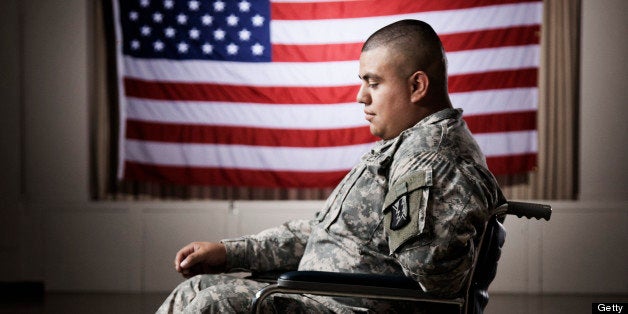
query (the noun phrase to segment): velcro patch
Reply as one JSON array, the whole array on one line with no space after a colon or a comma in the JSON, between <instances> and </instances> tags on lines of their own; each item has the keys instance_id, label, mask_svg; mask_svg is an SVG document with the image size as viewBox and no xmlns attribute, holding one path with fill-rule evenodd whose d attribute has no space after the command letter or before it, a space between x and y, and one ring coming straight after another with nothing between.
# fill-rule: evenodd
<instances>
[{"instance_id":1,"label":"velcro patch","mask_svg":"<svg viewBox=\"0 0 628 314\"><path fill-rule=\"evenodd\" d=\"M392 214L390 225L390 230L396 230L400 229L406 225L410 222L410 218L408 204L407 195L405 195L401 197L400 196L399 200L391 205L391 216Z\"/></svg>"}]
</instances>

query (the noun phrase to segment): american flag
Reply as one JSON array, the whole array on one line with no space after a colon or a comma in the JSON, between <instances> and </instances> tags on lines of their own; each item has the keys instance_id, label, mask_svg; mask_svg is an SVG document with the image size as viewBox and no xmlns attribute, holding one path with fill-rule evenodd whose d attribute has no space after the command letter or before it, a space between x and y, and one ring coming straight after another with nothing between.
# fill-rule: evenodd
<instances>
[{"instance_id":1,"label":"american flag","mask_svg":"<svg viewBox=\"0 0 628 314\"><path fill-rule=\"evenodd\" d=\"M464 108L464 117L486 156L489 167L495 174L526 172L534 168L537 154L536 116L538 97L537 79L542 2L518 0L390 0L317 1L313 0L207 0L114 0L121 115L119 177L131 180L168 182L177 184L270 187L333 187L377 140L370 133L360 105L354 100L359 87L357 61L362 43L377 29L400 19L419 19L431 24L443 40L449 63L449 87L454 107Z\"/></svg>"}]
</instances>

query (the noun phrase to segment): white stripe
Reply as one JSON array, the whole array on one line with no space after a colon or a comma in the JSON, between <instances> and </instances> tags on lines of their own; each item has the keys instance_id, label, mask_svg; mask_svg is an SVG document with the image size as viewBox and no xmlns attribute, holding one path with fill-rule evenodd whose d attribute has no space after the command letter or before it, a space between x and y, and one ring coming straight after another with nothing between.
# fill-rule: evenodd
<instances>
[{"instance_id":1,"label":"white stripe","mask_svg":"<svg viewBox=\"0 0 628 314\"><path fill-rule=\"evenodd\" d=\"M511 155L529 153L534 153L538 151L537 142L537 133L536 129L531 131L504 132L502 133L486 133L474 135L475 138L482 151L486 157L493 157Z\"/></svg>"},{"instance_id":2,"label":"white stripe","mask_svg":"<svg viewBox=\"0 0 628 314\"><path fill-rule=\"evenodd\" d=\"M526 111L532 111L537 109L538 99L538 88L520 88L496 90L477 91L461 93L451 93L450 96L453 106L463 108L465 116L498 113Z\"/></svg>"},{"instance_id":3,"label":"white stripe","mask_svg":"<svg viewBox=\"0 0 628 314\"><path fill-rule=\"evenodd\" d=\"M125 76L139 79L159 81L184 82L197 82L238 85L267 86L331 86L354 85L358 84L358 61L352 61L311 63L251 63L189 60L173 62L161 59L139 59L125 56Z\"/></svg>"},{"instance_id":4,"label":"white stripe","mask_svg":"<svg viewBox=\"0 0 628 314\"><path fill-rule=\"evenodd\" d=\"M246 169L256 169L296 171L332 171L349 169L357 163L360 156L366 152L372 147L373 143L348 146L316 148L273 147L255 146L203 144L187 144L140 141L127 139L126 144L126 156L127 160L136 162L170 166L215 167ZM513 132L474 135L486 158L537 152L537 131Z\"/></svg>"},{"instance_id":5,"label":"white stripe","mask_svg":"<svg viewBox=\"0 0 628 314\"><path fill-rule=\"evenodd\" d=\"M398 15L345 19L305 20L273 20L270 25L271 33L271 42L275 44L314 44L337 43L355 43L364 42L373 32L386 25L402 19L417 19L425 21L432 26L439 35L461 32L477 31L481 30L540 24L542 20L542 2L499 5L457 10L435 11Z\"/></svg>"},{"instance_id":6,"label":"white stripe","mask_svg":"<svg viewBox=\"0 0 628 314\"><path fill-rule=\"evenodd\" d=\"M364 126L368 125L363 112L363 107L356 103L327 105L277 105L207 102L146 100L134 98L128 98L127 118L144 121L191 124L253 127L287 129L331 129Z\"/></svg>"},{"instance_id":7,"label":"white stripe","mask_svg":"<svg viewBox=\"0 0 628 314\"><path fill-rule=\"evenodd\" d=\"M247 63L191 60L174 62L161 59L139 59L126 56L124 60L126 77L155 81L184 82L198 82L237 85L266 86L341 86L360 84L357 76L359 68L358 61L283 63ZM447 55L449 66L449 75L455 75L500 70L508 70L537 67L539 63L539 45L522 46L472 50L454 52Z\"/></svg>"},{"instance_id":8,"label":"white stripe","mask_svg":"<svg viewBox=\"0 0 628 314\"><path fill-rule=\"evenodd\" d=\"M498 48L469 50L463 51L458 51L446 54L448 62L448 73L450 76L457 75L502 70L512 70L538 67L540 60L540 49L539 45L529 45L527 46L504 47Z\"/></svg>"},{"instance_id":9,"label":"white stripe","mask_svg":"<svg viewBox=\"0 0 628 314\"><path fill-rule=\"evenodd\" d=\"M126 139L126 156L127 160L136 162L170 166L212 167L285 171L333 171L350 169L358 162L360 157L372 147L373 143L357 145L336 147L314 148L270 147L235 145L191 144L148 142Z\"/></svg>"},{"instance_id":10,"label":"white stripe","mask_svg":"<svg viewBox=\"0 0 628 314\"><path fill-rule=\"evenodd\" d=\"M364 118L363 106L356 103L330 104L320 105L295 105L287 104L277 105L191 101L168 101L128 97L127 118L135 120L168 123L235 126L242 126L266 128L293 129L326 129L355 127L368 125ZM536 110L538 93L537 87L512 89L481 91L451 94L451 100L455 107L463 108L465 116L498 113L526 111Z\"/></svg>"}]
</instances>

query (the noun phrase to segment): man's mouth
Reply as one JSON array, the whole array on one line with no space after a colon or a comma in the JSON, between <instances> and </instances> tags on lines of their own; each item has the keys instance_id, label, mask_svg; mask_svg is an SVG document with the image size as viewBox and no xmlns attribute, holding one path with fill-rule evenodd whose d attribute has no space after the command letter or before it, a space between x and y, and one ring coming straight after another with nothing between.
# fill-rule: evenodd
<instances>
[{"instance_id":1,"label":"man's mouth","mask_svg":"<svg viewBox=\"0 0 628 314\"><path fill-rule=\"evenodd\" d=\"M370 122L371 122L375 115L375 114L370 112L364 111L365 115L365 119Z\"/></svg>"}]
</instances>

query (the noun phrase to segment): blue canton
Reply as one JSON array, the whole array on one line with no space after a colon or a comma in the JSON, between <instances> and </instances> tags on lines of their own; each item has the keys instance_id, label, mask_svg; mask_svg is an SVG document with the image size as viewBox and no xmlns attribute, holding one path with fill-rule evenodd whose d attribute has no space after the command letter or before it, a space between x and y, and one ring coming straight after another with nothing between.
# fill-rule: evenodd
<instances>
[{"instance_id":1,"label":"blue canton","mask_svg":"<svg viewBox=\"0 0 628 314\"><path fill-rule=\"evenodd\" d=\"M269 1L247 0L214 0L210 1L190 0L121 0L118 2L120 13L120 23L122 27L122 48L124 55L141 58L156 58L185 60L190 59L247 62L271 62L270 26L270 10Z\"/></svg>"}]
</instances>

